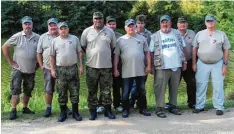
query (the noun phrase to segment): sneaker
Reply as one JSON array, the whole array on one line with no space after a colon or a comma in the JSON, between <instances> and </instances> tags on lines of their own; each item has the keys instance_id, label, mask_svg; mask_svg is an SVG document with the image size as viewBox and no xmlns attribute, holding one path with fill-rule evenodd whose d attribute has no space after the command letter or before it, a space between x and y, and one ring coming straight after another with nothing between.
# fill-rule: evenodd
<instances>
[{"instance_id":1,"label":"sneaker","mask_svg":"<svg viewBox=\"0 0 234 134\"><path fill-rule=\"evenodd\" d=\"M123 118L127 118L129 114L128 110L123 110L122 115Z\"/></svg>"},{"instance_id":2,"label":"sneaker","mask_svg":"<svg viewBox=\"0 0 234 134\"><path fill-rule=\"evenodd\" d=\"M17 118L17 112L15 108L13 108L10 114L10 120L13 120Z\"/></svg>"},{"instance_id":3,"label":"sneaker","mask_svg":"<svg viewBox=\"0 0 234 134\"><path fill-rule=\"evenodd\" d=\"M99 107L98 106L96 111L98 114L102 114L104 111L104 107L102 106Z\"/></svg>"},{"instance_id":4,"label":"sneaker","mask_svg":"<svg viewBox=\"0 0 234 134\"><path fill-rule=\"evenodd\" d=\"M31 111L28 107L24 107L22 112L25 114L35 114L35 112Z\"/></svg>"},{"instance_id":5,"label":"sneaker","mask_svg":"<svg viewBox=\"0 0 234 134\"><path fill-rule=\"evenodd\" d=\"M116 111L121 112L123 111L123 107L122 106L118 106L116 109Z\"/></svg>"},{"instance_id":6,"label":"sneaker","mask_svg":"<svg viewBox=\"0 0 234 134\"><path fill-rule=\"evenodd\" d=\"M171 105L170 103L166 103L164 106L164 109L168 110Z\"/></svg>"},{"instance_id":7,"label":"sneaker","mask_svg":"<svg viewBox=\"0 0 234 134\"><path fill-rule=\"evenodd\" d=\"M222 110L216 110L216 115L223 115L224 114Z\"/></svg>"},{"instance_id":8,"label":"sneaker","mask_svg":"<svg viewBox=\"0 0 234 134\"><path fill-rule=\"evenodd\" d=\"M195 109L194 108L193 113L199 113L203 111L204 111L204 107L203 109Z\"/></svg>"},{"instance_id":9,"label":"sneaker","mask_svg":"<svg viewBox=\"0 0 234 134\"><path fill-rule=\"evenodd\" d=\"M139 113L145 116L151 116L151 113L149 112L145 109L144 110L140 110Z\"/></svg>"},{"instance_id":10,"label":"sneaker","mask_svg":"<svg viewBox=\"0 0 234 134\"><path fill-rule=\"evenodd\" d=\"M51 111L51 107L47 107L45 112L44 117L48 117L52 115Z\"/></svg>"}]
</instances>

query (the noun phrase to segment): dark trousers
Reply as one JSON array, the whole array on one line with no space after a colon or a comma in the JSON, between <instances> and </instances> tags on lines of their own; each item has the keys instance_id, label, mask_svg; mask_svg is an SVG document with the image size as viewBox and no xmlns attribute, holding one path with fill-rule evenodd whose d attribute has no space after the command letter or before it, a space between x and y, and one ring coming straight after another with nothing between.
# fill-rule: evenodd
<instances>
[{"instance_id":1,"label":"dark trousers","mask_svg":"<svg viewBox=\"0 0 234 134\"><path fill-rule=\"evenodd\" d=\"M122 87L122 83L123 81L121 77L113 77L113 86L112 84L113 90L113 104L114 108L116 108L120 106L121 100L121 94L120 96L121 92L120 94L121 90L120 90Z\"/></svg>"},{"instance_id":2,"label":"dark trousers","mask_svg":"<svg viewBox=\"0 0 234 134\"><path fill-rule=\"evenodd\" d=\"M188 105L191 105L192 106L196 104L196 84L195 73L192 69L192 60L188 60L187 63L187 68L184 72L183 70L181 74L181 80L183 76L183 78L187 86L187 95L188 99L187 101Z\"/></svg>"},{"instance_id":3,"label":"dark trousers","mask_svg":"<svg viewBox=\"0 0 234 134\"><path fill-rule=\"evenodd\" d=\"M146 108L146 99L145 82L145 76L137 76L139 77L123 78L123 92L122 90L123 108L125 110L129 110L130 106L129 101L129 95L131 91L133 85L134 79L136 82L136 88L138 95L138 102L139 100L138 104L139 110L147 109Z\"/></svg>"}]
</instances>

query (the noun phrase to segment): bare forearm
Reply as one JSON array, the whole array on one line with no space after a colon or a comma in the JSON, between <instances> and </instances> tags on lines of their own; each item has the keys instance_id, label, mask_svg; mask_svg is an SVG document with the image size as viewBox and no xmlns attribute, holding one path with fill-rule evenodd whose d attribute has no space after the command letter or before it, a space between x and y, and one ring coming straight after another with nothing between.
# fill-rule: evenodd
<instances>
[{"instance_id":1,"label":"bare forearm","mask_svg":"<svg viewBox=\"0 0 234 134\"><path fill-rule=\"evenodd\" d=\"M79 62L80 66L83 66L83 52L79 52Z\"/></svg>"},{"instance_id":2,"label":"bare forearm","mask_svg":"<svg viewBox=\"0 0 234 134\"><path fill-rule=\"evenodd\" d=\"M197 58L196 60L197 56L197 48L193 48L192 53L192 63L195 64L196 64Z\"/></svg>"},{"instance_id":3,"label":"bare forearm","mask_svg":"<svg viewBox=\"0 0 234 134\"><path fill-rule=\"evenodd\" d=\"M114 69L117 69L118 67L119 60L119 56L115 55L114 58Z\"/></svg>"},{"instance_id":4,"label":"bare forearm","mask_svg":"<svg viewBox=\"0 0 234 134\"><path fill-rule=\"evenodd\" d=\"M223 61L226 62L228 61L229 57L229 51L230 50L226 49L224 51Z\"/></svg>"},{"instance_id":5,"label":"bare forearm","mask_svg":"<svg viewBox=\"0 0 234 134\"><path fill-rule=\"evenodd\" d=\"M10 63L13 61L9 54L9 47L5 44L2 48L3 53L5 57L9 64Z\"/></svg>"},{"instance_id":6,"label":"bare forearm","mask_svg":"<svg viewBox=\"0 0 234 134\"><path fill-rule=\"evenodd\" d=\"M55 57L54 56L50 56L50 66L51 70L55 70Z\"/></svg>"},{"instance_id":7,"label":"bare forearm","mask_svg":"<svg viewBox=\"0 0 234 134\"><path fill-rule=\"evenodd\" d=\"M187 49L185 48L183 48L184 58L184 62L188 61L187 60Z\"/></svg>"},{"instance_id":8,"label":"bare forearm","mask_svg":"<svg viewBox=\"0 0 234 134\"><path fill-rule=\"evenodd\" d=\"M147 64L149 66L151 66L151 56L150 52L146 52Z\"/></svg>"},{"instance_id":9,"label":"bare forearm","mask_svg":"<svg viewBox=\"0 0 234 134\"><path fill-rule=\"evenodd\" d=\"M43 58L41 53L37 53L37 60L40 66L42 67L43 65Z\"/></svg>"}]
</instances>

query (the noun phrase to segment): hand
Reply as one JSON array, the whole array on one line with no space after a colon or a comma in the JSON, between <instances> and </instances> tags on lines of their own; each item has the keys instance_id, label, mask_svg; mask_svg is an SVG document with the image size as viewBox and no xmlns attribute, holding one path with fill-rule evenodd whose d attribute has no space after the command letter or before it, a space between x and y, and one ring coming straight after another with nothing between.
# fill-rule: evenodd
<instances>
[{"instance_id":1,"label":"hand","mask_svg":"<svg viewBox=\"0 0 234 134\"><path fill-rule=\"evenodd\" d=\"M52 70L51 68L51 76L55 78L56 78L56 74L55 70Z\"/></svg>"},{"instance_id":2,"label":"hand","mask_svg":"<svg viewBox=\"0 0 234 134\"><path fill-rule=\"evenodd\" d=\"M151 66L147 66L146 68L146 72L145 70L146 75L150 73L151 73Z\"/></svg>"},{"instance_id":3,"label":"hand","mask_svg":"<svg viewBox=\"0 0 234 134\"><path fill-rule=\"evenodd\" d=\"M227 65L223 65L222 70L222 75L225 76L227 72Z\"/></svg>"},{"instance_id":4,"label":"hand","mask_svg":"<svg viewBox=\"0 0 234 134\"><path fill-rule=\"evenodd\" d=\"M120 75L118 69L114 69L114 76L117 77Z\"/></svg>"},{"instance_id":5,"label":"hand","mask_svg":"<svg viewBox=\"0 0 234 134\"><path fill-rule=\"evenodd\" d=\"M14 61L12 61L9 63L11 67L16 69L19 68L18 64Z\"/></svg>"},{"instance_id":6,"label":"hand","mask_svg":"<svg viewBox=\"0 0 234 134\"><path fill-rule=\"evenodd\" d=\"M187 63L183 63L183 70L181 71L185 71L187 68Z\"/></svg>"},{"instance_id":7,"label":"hand","mask_svg":"<svg viewBox=\"0 0 234 134\"><path fill-rule=\"evenodd\" d=\"M80 65L79 70L79 74L82 75L83 75L84 71L84 69L83 65Z\"/></svg>"},{"instance_id":8,"label":"hand","mask_svg":"<svg viewBox=\"0 0 234 134\"><path fill-rule=\"evenodd\" d=\"M197 64L196 63L192 65L193 71L196 72L197 70Z\"/></svg>"},{"instance_id":9,"label":"hand","mask_svg":"<svg viewBox=\"0 0 234 134\"><path fill-rule=\"evenodd\" d=\"M44 68L43 64L41 67L40 65L40 69L43 70Z\"/></svg>"}]
</instances>

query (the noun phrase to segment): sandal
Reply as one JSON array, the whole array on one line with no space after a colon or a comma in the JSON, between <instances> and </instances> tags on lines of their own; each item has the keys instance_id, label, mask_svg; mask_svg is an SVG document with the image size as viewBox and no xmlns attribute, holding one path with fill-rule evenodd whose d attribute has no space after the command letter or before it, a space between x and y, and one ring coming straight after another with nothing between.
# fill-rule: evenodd
<instances>
[{"instance_id":1,"label":"sandal","mask_svg":"<svg viewBox=\"0 0 234 134\"><path fill-rule=\"evenodd\" d=\"M173 108L169 109L169 112L176 115L181 115L182 114L180 110L176 108Z\"/></svg>"},{"instance_id":2,"label":"sandal","mask_svg":"<svg viewBox=\"0 0 234 134\"><path fill-rule=\"evenodd\" d=\"M155 111L156 115L161 118L166 118L166 116L162 109L159 109Z\"/></svg>"}]
</instances>

